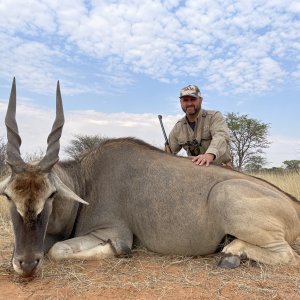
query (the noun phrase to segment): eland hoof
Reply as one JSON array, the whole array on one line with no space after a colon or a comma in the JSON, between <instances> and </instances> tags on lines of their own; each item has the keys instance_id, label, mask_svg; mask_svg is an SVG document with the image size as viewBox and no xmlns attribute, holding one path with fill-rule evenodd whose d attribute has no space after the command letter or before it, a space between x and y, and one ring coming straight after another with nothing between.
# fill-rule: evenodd
<instances>
[{"instance_id":1,"label":"eland hoof","mask_svg":"<svg viewBox=\"0 0 300 300\"><path fill-rule=\"evenodd\" d=\"M219 267L228 269L232 269L237 267L240 266L241 260L239 256L234 255L231 255L227 256L223 256L220 260L218 264Z\"/></svg>"}]
</instances>

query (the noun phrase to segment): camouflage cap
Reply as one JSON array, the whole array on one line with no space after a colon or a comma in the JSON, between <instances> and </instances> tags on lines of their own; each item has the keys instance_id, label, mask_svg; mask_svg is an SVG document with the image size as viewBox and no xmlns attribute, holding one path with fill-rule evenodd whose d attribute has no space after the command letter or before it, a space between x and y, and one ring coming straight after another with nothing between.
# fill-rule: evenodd
<instances>
[{"instance_id":1,"label":"camouflage cap","mask_svg":"<svg viewBox=\"0 0 300 300\"><path fill-rule=\"evenodd\" d=\"M179 98L186 96L191 96L196 98L201 97L201 93L199 89L196 85L189 85L181 89L180 93L180 97Z\"/></svg>"}]
</instances>

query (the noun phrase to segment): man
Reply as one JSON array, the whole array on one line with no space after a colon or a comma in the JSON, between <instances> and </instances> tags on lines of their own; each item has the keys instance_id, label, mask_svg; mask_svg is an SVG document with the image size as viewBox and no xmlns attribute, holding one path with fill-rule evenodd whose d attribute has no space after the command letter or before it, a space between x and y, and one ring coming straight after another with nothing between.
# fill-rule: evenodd
<instances>
[{"instance_id":1,"label":"man","mask_svg":"<svg viewBox=\"0 0 300 300\"><path fill-rule=\"evenodd\" d=\"M179 120L172 129L169 136L169 145L173 154L177 154L183 147L186 150L188 155L192 157L192 161L196 164L201 166L204 165L208 166L212 163L231 167L231 157L228 144L229 142L229 130L225 120L221 113L217 111L205 110L201 108L203 99L198 87L194 85L190 85L180 90L180 101L182 109L185 113L185 117Z\"/></svg>"}]
</instances>

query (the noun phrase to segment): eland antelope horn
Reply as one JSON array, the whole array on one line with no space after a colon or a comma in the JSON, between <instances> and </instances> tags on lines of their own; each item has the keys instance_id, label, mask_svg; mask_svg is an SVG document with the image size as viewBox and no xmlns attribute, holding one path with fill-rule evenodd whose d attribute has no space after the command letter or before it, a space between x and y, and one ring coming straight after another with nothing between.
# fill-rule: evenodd
<instances>
[{"instance_id":1,"label":"eland antelope horn","mask_svg":"<svg viewBox=\"0 0 300 300\"><path fill-rule=\"evenodd\" d=\"M64 116L60 87L59 81L57 82L56 97L56 118L53 124L51 132L48 137L47 141L48 147L47 145L47 150L45 155L39 164L41 170L45 171L49 171L53 166L59 159L59 155L60 143L59 141L62 133L62 129L64 124Z\"/></svg>"},{"instance_id":2,"label":"eland antelope horn","mask_svg":"<svg viewBox=\"0 0 300 300\"><path fill-rule=\"evenodd\" d=\"M21 139L19 135L18 128L16 120L16 83L15 78L13 80L11 92L9 100L8 107L5 119L5 123L7 128L7 157L6 161L11 167L14 172L17 173L21 172L24 169L25 163L21 157L20 151Z\"/></svg>"}]
</instances>

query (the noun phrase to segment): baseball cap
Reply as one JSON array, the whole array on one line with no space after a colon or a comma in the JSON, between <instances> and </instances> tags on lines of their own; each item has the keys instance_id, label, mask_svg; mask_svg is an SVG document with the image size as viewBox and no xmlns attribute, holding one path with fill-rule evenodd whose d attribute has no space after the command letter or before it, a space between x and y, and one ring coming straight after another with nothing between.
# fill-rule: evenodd
<instances>
[{"instance_id":1,"label":"baseball cap","mask_svg":"<svg viewBox=\"0 0 300 300\"><path fill-rule=\"evenodd\" d=\"M199 89L196 85L189 85L181 89L180 93L180 97L179 98L186 96L191 96L197 98L197 97L201 97L201 93Z\"/></svg>"}]
</instances>

